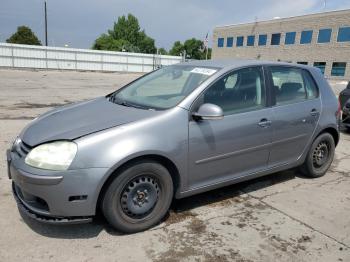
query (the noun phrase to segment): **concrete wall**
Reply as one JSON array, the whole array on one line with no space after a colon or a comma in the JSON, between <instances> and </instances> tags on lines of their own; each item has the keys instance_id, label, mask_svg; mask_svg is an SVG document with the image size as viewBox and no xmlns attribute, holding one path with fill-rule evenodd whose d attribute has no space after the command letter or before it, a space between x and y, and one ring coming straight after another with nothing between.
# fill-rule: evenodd
<instances>
[{"instance_id":1,"label":"concrete wall","mask_svg":"<svg viewBox=\"0 0 350 262\"><path fill-rule=\"evenodd\" d=\"M134 72L148 72L153 70L156 66L160 65L164 66L182 62L182 57L134 53L102 51L82 49L63 48L36 46L21 45L0 43L0 67L28 68L49 69L82 70L111 71Z\"/></svg>"},{"instance_id":2,"label":"concrete wall","mask_svg":"<svg viewBox=\"0 0 350 262\"><path fill-rule=\"evenodd\" d=\"M338 27L350 26L350 10L344 10L342 11L330 12L296 17L279 19L245 24L224 26L215 28L213 36L213 58L241 58L256 59L291 62L307 62L312 65L316 62L327 62L325 76L334 79L350 79L350 42L337 43ZM331 77L332 62L347 62L346 77ZM331 42L322 44L317 43L319 29L332 28L332 34ZM300 44L301 32L305 30L313 30L312 44ZM284 45L286 32L296 32L296 40L294 45ZM282 33L281 38L281 44L278 46L271 46L271 35L274 33ZM258 46L258 38L259 34L267 34L267 46ZM250 47L246 45L247 35L255 35L255 45ZM244 36L244 47L236 47L236 42L237 36ZM227 37L234 37L233 47L226 47ZM225 37L224 48L218 48L218 38Z\"/></svg>"}]
</instances>

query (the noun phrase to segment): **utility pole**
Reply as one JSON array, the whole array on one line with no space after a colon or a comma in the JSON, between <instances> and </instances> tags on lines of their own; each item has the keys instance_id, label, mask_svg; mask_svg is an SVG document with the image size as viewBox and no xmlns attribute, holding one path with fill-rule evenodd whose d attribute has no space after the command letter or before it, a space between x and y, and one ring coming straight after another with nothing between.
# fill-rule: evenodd
<instances>
[{"instance_id":1,"label":"utility pole","mask_svg":"<svg viewBox=\"0 0 350 262\"><path fill-rule=\"evenodd\" d=\"M47 24L47 5L46 0L44 2L45 19L45 45L48 46L48 39Z\"/></svg>"}]
</instances>

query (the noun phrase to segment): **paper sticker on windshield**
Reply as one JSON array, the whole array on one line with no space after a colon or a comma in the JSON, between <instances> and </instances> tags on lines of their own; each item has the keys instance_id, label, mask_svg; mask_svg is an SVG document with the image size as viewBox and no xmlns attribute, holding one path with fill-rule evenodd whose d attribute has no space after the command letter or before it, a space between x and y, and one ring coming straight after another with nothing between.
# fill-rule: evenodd
<instances>
[{"instance_id":1,"label":"paper sticker on windshield","mask_svg":"<svg viewBox=\"0 0 350 262\"><path fill-rule=\"evenodd\" d=\"M214 74L217 70L206 68L197 68L199 67L195 68L192 71L191 69L191 73L194 73L206 75L210 76Z\"/></svg>"}]
</instances>

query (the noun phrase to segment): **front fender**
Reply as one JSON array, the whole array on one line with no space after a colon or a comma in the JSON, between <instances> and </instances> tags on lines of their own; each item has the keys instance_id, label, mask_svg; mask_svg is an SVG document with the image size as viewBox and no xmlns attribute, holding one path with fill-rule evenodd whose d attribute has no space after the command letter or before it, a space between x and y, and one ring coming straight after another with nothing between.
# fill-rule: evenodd
<instances>
[{"instance_id":1,"label":"front fender","mask_svg":"<svg viewBox=\"0 0 350 262\"><path fill-rule=\"evenodd\" d=\"M188 111L181 108L175 108L153 118L131 123L85 136L76 140L78 147L78 152L69 169L96 168L108 168L108 171L101 182L102 185L116 169L132 159L147 155L154 155L163 157L168 159L176 166L181 177L182 184L181 188L187 188L187 166L188 138Z\"/></svg>"}]
</instances>

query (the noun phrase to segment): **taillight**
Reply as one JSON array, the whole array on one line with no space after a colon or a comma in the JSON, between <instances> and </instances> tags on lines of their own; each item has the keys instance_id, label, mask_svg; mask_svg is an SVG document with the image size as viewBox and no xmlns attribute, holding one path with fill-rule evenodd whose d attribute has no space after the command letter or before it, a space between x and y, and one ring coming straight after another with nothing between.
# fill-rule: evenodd
<instances>
[{"instance_id":1,"label":"taillight","mask_svg":"<svg viewBox=\"0 0 350 262\"><path fill-rule=\"evenodd\" d=\"M342 111L340 99L340 98L339 96L338 103L338 109L336 113L336 117L339 118L341 117Z\"/></svg>"}]
</instances>

